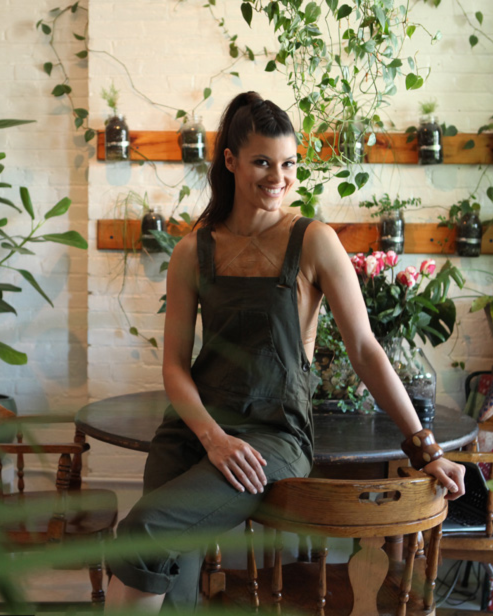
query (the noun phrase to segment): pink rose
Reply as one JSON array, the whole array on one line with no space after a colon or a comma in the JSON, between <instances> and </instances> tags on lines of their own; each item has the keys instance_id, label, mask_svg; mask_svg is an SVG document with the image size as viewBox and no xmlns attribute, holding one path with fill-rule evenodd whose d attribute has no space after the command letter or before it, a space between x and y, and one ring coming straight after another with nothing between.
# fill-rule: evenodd
<instances>
[{"instance_id":1,"label":"pink rose","mask_svg":"<svg viewBox=\"0 0 493 616\"><path fill-rule=\"evenodd\" d=\"M396 276L396 280L401 284L409 288L413 288L417 282L419 274L414 266L409 266L403 271L399 272Z\"/></svg>"},{"instance_id":2,"label":"pink rose","mask_svg":"<svg viewBox=\"0 0 493 616\"><path fill-rule=\"evenodd\" d=\"M431 259L427 259L422 262L420 268L420 272L424 275L432 275L434 272L436 268L436 264L435 260Z\"/></svg>"},{"instance_id":3,"label":"pink rose","mask_svg":"<svg viewBox=\"0 0 493 616\"><path fill-rule=\"evenodd\" d=\"M385 254L384 261L386 266L390 267L394 267L397 265L398 261L398 256L394 251L390 250Z\"/></svg>"},{"instance_id":4,"label":"pink rose","mask_svg":"<svg viewBox=\"0 0 493 616\"><path fill-rule=\"evenodd\" d=\"M366 257L364 267L365 274L369 277L373 278L380 273L384 266L382 258L375 257L373 254Z\"/></svg>"},{"instance_id":5,"label":"pink rose","mask_svg":"<svg viewBox=\"0 0 493 616\"><path fill-rule=\"evenodd\" d=\"M363 253L358 253L351 258L351 261L357 274L363 274L364 272L365 257Z\"/></svg>"}]
</instances>

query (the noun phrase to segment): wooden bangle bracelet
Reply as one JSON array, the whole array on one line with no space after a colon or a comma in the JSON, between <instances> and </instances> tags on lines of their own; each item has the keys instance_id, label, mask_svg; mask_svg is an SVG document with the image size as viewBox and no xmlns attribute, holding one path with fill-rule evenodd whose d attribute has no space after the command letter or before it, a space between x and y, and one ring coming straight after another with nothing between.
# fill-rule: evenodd
<instances>
[{"instance_id":1,"label":"wooden bangle bracelet","mask_svg":"<svg viewBox=\"0 0 493 616\"><path fill-rule=\"evenodd\" d=\"M420 470L429 463L443 456L443 451L436 442L433 433L427 429L422 429L404 440L401 445L403 452L409 457L411 464L415 469Z\"/></svg>"}]
</instances>

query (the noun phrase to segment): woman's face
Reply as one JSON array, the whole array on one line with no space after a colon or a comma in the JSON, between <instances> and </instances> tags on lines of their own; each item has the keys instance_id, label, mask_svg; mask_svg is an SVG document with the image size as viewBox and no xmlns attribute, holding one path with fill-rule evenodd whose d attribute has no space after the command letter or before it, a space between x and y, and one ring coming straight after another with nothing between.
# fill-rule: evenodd
<instances>
[{"instance_id":1,"label":"woman's face","mask_svg":"<svg viewBox=\"0 0 493 616\"><path fill-rule=\"evenodd\" d=\"M234 156L229 149L224 150L226 167L235 175L235 205L268 211L276 211L281 207L284 197L288 194L296 179L297 144L293 135L274 138L252 133L247 142L238 152L238 156Z\"/></svg>"}]
</instances>

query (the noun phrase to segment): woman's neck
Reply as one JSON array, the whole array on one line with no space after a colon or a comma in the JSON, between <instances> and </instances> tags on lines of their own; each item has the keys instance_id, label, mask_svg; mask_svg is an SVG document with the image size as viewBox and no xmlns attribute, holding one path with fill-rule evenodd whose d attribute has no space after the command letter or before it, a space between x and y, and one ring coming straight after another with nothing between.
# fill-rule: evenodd
<instances>
[{"instance_id":1,"label":"woman's neck","mask_svg":"<svg viewBox=\"0 0 493 616\"><path fill-rule=\"evenodd\" d=\"M286 214L280 209L274 212L258 211L252 216L249 212L245 212L241 210L233 208L233 210L224 222L227 229L233 234L247 237L251 237L259 235L271 227L277 224Z\"/></svg>"}]
</instances>

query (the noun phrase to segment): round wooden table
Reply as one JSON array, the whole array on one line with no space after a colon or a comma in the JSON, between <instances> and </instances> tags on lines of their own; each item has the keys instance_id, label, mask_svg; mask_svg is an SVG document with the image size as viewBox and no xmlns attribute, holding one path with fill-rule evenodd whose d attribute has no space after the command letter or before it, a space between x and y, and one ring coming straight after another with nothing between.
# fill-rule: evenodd
<instances>
[{"instance_id":1,"label":"round wooden table","mask_svg":"<svg viewBox=\"0 0 493 616\"><path fill-rule=\"evenodd\" d=\"M402 435L391 419L384 413L369 415L341 414L320 414L314 413L315 433L315 465L319 467L356 463L382 463L405 458L400 446L403 439ZM110 444L148 453L151 440L162 419L169 400L163 390L112 397L86 405L77 414L75 420L77 427L87 435ZM444 406L438 406L434 424L430 426L442 448L447 451L456 449L469 443L474 439L478 431L477 424L472 418Z\"/></svg>"}]
</instances>

